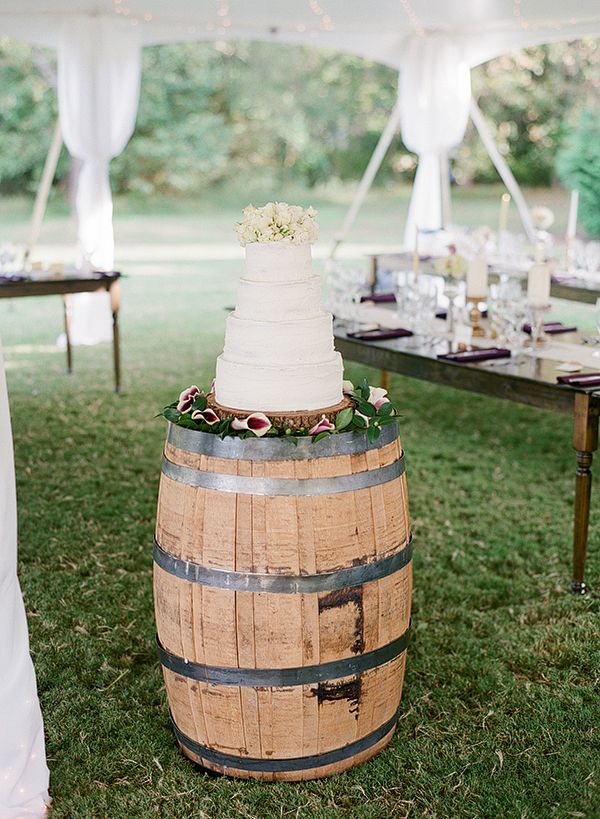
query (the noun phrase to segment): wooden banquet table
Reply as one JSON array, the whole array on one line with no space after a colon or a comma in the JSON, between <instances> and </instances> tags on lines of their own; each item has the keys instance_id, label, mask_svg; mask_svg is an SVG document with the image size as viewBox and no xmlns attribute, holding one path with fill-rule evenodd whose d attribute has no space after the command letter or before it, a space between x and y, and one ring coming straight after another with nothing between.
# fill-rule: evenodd
<instances>
[{"instance_id":1,"label":"wooden banquet table","mask_svg":"<svg viewBox=\"0 0 600 819\"><path fill-rule=\"evenodd\" d=\"M336 347L345 359L415 378L536 407L571 414L573 422L572 442L576 453L575 499L574 506L572 591L583 595L587 590L584 575L587 548L592 479L591 469L593 454L598 446L598 432L600 409L600 389L567 386L557 383L556 361L526 356L475 363L458 363L437 358L437 354L449 352L449 342L445 341L435 344L425 337L415 336L384 341L361 341L347 337L347 326L342 322L336 322L335 329ZM566 342L577 343L579 336L576 332L559 337Z\"/></svg>"},{"instance_id":2,"label":"wooden banquet table","mask_svg":"<svg viewBox=\"0 0 600 819\"><path fill-rule=\"evenodd\" d=\"M112 317L113 345L113 357L115 392L120 392L121 386L120 355L120 347L118 317L120 306L120 273L116 271L104 272L54 274L36 271L36 278L31 278L26 274L19 274L12 276L0 276L0 298L8 299L35 296L63 295L64 325L66 340L67 372L72 374L72 350L70 333L69 306L70 296L77 293L94 292L109 292Z\"/></svg>"}]
</instances>

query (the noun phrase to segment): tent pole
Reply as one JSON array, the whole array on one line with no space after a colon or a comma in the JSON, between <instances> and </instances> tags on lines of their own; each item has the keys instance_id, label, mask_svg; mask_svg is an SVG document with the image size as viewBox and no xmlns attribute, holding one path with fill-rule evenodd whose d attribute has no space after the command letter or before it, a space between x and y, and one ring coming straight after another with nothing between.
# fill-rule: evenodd
<instances>
[{"instance_id":1,"label":"tent pole","mask_svg":"<svg viewBox=\"0 0 600 819\"><path fill-rule=\"evenodd\" d=\"M444 151L440 156L441 189L442 221L442 225L445 229L452 223L451 206L450 168L448 152Z\"/></svg>"},{"instance_id":2,"label":"tent pole","mask_svg":"<svg viewBox=\"0 0 600 819\"><path fill-rule=\"evenodd\" d=\"M345 239L354 221L379 169L391 142L398 129L400 118L400 103L398 99L395 105L362 177L349 210L339 231L335 234L334 243L328 256L329 260L333 259L338 247Z\"/></svg>"},{"instance_id":3,"label":"tent pole","mask_svg":"<svg viewBox=\"0 0 600 819\"><path fill-rule=\"evenodd\" d=\"M489 127L481 110L472 97L470 107L470 116L489 155L502 180L515 202L525 231L530 241L535 242L536 236L529 209L519 186L506 161L499 151Z\"/></svg>"},{"instance_id":4,"label":"tent pole","mask_svg":"<svg viewBox=\"0 0 600 819\"><path fill-rule=\"evenodd\" d=\"M62 136L59 119L57 119L50 147L46 158L35 201L29 230L25 245L24 262L28 259L39 237L42 222L46 208L50 190L55 173L62 145Z\"/></svg>"}]
</instances>

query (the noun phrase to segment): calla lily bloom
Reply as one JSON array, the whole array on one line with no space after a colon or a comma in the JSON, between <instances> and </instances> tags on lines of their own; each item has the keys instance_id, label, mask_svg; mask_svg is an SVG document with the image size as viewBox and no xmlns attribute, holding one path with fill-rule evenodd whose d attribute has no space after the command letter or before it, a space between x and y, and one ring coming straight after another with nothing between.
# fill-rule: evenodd
<instances>
[{"instance_id":1,"label":"calla lily bloom","mask_svg":"<svg viewBox=\"0 0 600 819\"><path fill-rule=\"evenodd\" d=\"M377 410L384 404L389 402L388 394L387 390L381 388L369 387L369 396L368 400Z\"/></svg>"},{"instance_id":2,"label":"calla lily bloom","mask_svg":"<svg viewBox=\"0 0 600 819\"><path fill-rule=\"evenodd\" d=\"M354 386L352 382L348 380L344 380L342 386L343 390L343 394L349 394L353 392L354 392Z\"/></svg>"},{"instance_id":3,"label":"calla lily bloom","mask_svg":"<svg viewBox=\"0 0 600 819\"><path fill-rule=\"evenodd\" d=\"M272 425L268 417L262 413L257 412L251 414L244 419L234 418L231 424L231 428L238 431L249 430L253 432L257 437L261 437L267 433L271 429Z\"/></svg>"},{"instance_id":4,"label":"calla lily bloom","mask_svg":"<svg viewBox=\"0 0 600 819\"><path fill-rule=\"evenodd\" d=\"M189 412L195 399L200 393L198 386L192 385L186 389L180 394L177 406L177 410L183 414Z\"/></svg>"},{"instance_id":5,"label":"calla lily bloom","mask_svg":"<svg viewBox=\"0 0 600 819\"><path fill-rule=\"evenodd\" d=\"M309 431L309 435L313 436L318 434L322 432L331 431L335 429L335 425L328 420L324 414L317 424L314 425Z\"/></svg>"},{"instance_id":6,"label":"calla lily bloom","mask_svg":"<svg viewBox=\"0 0 600 819\"><path fill-rule=\"evenodd\" d=\"M214 424L220 421L219 417L211 408L207 407L204 411L197 410L193 411L191 416L192 420L197 421L204 422L212 426Z\"/></svg>"}]
</instances>

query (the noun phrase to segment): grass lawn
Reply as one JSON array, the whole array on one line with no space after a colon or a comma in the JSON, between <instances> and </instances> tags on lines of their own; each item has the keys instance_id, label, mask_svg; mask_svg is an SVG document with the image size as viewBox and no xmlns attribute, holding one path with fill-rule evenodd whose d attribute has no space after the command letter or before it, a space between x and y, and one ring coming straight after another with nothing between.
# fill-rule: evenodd
<instances>
[{"instance_id":1,"label":"grass lawn","mask_svg":"<svg viewBox=\"0 0 600 819\"><path fill-rule=\"evenodd\" d=\"M58 299L32 299L0 304L0 330L4 341L14 431L20 522L20 575L29 614L31 642L45 722L53 799L52 819L202 819L310 817L529 819L600 817L600 701L600 635L598 596L576 599L568 594L574 461L569 418L398 377L392 378L392 394L402 408L415 546L414 616L401 718L393 743L377 759L338 777L299 785L241 782L199 774L175 747L154 646L151 581L153 528L164 423L152 416L188 383L209 384L221 345L226 305L232 301L239 263L228 261L171 264L162 273L133 264L123 285L123 353L125 394L113 395L110 346L75 349L75 375L64 376L64 357L53 345L62 325ZM136 215L133 206L118 202L117 230L131 241L177 242L178 221L185 219L186 242L194 229L191 212L180 203ZM197 241L226 240L237 206L223 201L211 211L212 233L203 221ZM593 503L588 580L600 585L600 514ZM359 227L366 242L386 238L389 198L373 206L383 219ZM25 206L0 208L0 227L23 231ZM497 212L497 190L468 205L474 214ZM590 309L572 305L563 314L593 327ZM347 376L377 381L377 374L348 363ZM62 242L69 229L57 209L50 221ZM344 208L331 198L326 223L332 226Z\"/></svg>"}]
</instances>

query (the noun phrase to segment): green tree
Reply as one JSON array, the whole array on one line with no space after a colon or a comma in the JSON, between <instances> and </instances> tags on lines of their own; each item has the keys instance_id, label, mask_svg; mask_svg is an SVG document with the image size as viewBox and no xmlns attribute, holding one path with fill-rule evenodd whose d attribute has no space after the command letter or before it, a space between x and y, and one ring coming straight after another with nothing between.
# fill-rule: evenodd
<instances>
[{"instance_id":1,"label":"green tree","mask_svg":"<svg viewBox=\"0 0 600 819\"><path fill-rule=\"evenodd\" d=\"M3 145L0 154L0 191L5 194L20 194L34 191L49 147L57 116L56 94L51 85L50 72L41 70L48 64L52 66L53 58L50 52L42 52L25 44L0 40L0 137ZM63 151L59 168L59 177L64 177L68 170L68 158Z\"/></svg>"},{"instance_id":2,"label":"green tree","mask_svg":"<svg viewBox=\"0 0 600 819\"><path fill-rule=\"evenodd\" d=\"M557 172L567 188L578 190L580 195L579 214L582 224L590 236L600 237L600 112L597 108L595 111L587 110L582 113L578 125L571 133L557 157Z\"/></svg>"}]
</instances>

